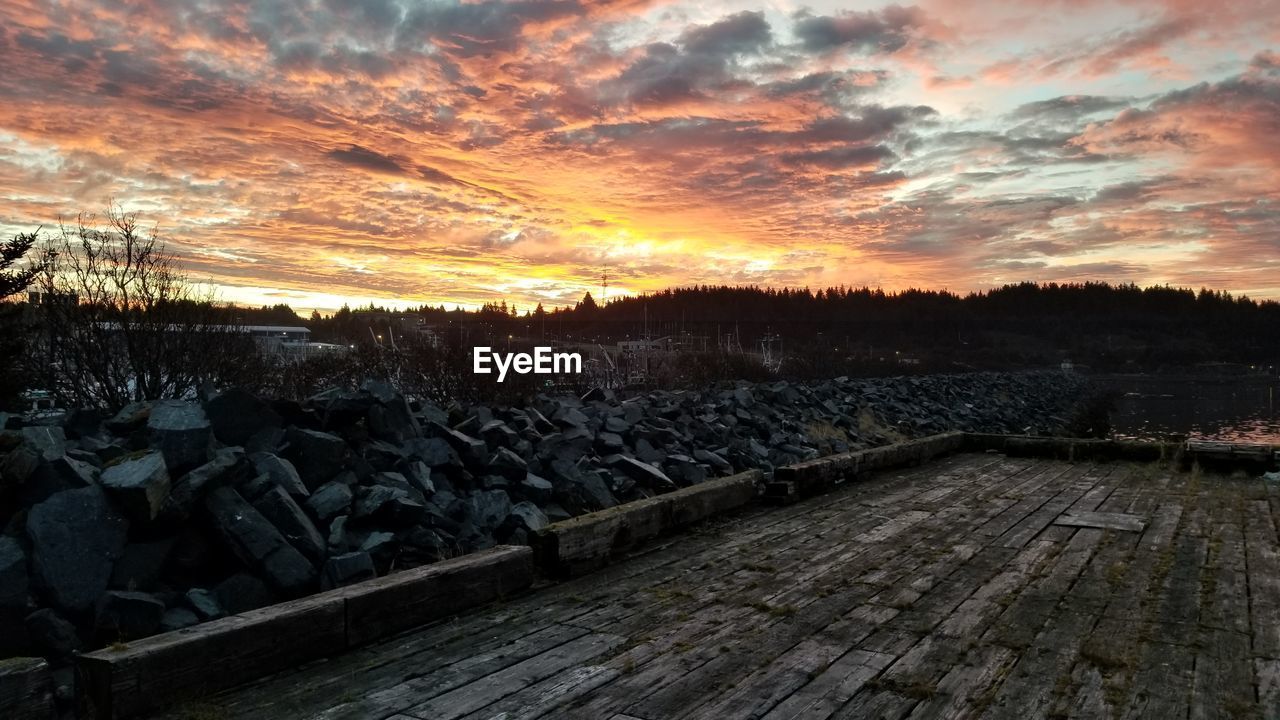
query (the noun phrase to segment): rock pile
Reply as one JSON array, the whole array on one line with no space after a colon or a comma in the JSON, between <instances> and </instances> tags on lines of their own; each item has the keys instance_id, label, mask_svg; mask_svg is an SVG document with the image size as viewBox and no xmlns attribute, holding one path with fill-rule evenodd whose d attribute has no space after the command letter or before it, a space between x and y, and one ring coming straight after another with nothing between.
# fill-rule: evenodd
<instances>
[{"instance_id":1,"label":"rock pile","mask_svg":"<svg viewBox=\"0 0 1280 720\"><path fill-rule=\"evenodd\" d=\"M600 389L579 398L539 398L526 407L443 408L407 399L387 384L368 382L358 391L333 389L302 402L270 402L234 388L202 402L163 401L132 404L110 418L79 410L32 427L9 415L0 417L0 657L35 653L63 663L77 651L182 627L502 543L522 543L549 523L755 467L767 471L793 461L951 429L1014 432L1053 430L1082 389L1071 376L1045 374L982 374L881 379L844 379L808 385L780 382L684 392L658 391L625 399Z\"/></svg>"}]
</instances>

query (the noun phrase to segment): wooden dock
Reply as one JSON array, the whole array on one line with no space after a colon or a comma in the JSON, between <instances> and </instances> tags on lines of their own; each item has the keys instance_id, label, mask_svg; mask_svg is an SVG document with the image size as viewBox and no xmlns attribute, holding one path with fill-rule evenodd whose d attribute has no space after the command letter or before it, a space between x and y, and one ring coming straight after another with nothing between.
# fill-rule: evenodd
<instances>
[{"instance_id":1,"label":"wooden dock","mask_svg":"<svg viewBox=\"0 0 1280 720\"><path fill-rule=\"evenodd\" d=\"M1169 463L1086 462L965 452L909 469L885 472L782 508L755 508L664 540L595 573L539 589L507 602L170 710L163 718L293 718L422 720L548 718L632 720L774 718L1280 718L1280 488L1259 478L1231 477L1178 469Z\"/></svg>"}]
</instances>

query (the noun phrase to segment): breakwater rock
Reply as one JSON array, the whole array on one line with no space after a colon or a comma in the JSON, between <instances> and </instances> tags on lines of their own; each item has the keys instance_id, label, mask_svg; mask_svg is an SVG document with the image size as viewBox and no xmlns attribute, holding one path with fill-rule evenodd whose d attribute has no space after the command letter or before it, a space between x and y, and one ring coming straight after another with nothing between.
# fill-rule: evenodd
<instances>
[{"instance_id":1,"label":"breakwater rock","mask_svg":"<svg viewBox=\"0 0 1280 720\"><path fill-rule=\"evenodd\" d=\"M1082 379L1061 373L977 374L732 385L695 391L658 391L627 397L596 389L579 398L539 397L525 407L440 407L406 398L386 383L367 382L358 390L333 389L303 401L271 401L234 388L199 402L163 401L133 404L108 417L81 410L28 427L14 416L0 416L0 657L33 654L61 663L79 651L186 626L503 543L523 543L549 523L756 467L766 471L800 460L948 430L1056 432L1084 391Z\"/></svg>"}]
</instances>

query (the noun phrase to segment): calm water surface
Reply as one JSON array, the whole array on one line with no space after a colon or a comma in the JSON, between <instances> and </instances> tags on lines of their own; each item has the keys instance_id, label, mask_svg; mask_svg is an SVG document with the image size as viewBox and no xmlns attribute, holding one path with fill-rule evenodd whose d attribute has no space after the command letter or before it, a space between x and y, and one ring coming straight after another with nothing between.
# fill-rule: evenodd
<instances>
[{"instance_id":1,"label":"calm water surface","mask_svg":"<svg viewBox=\"0 0 1280 720\"><path fill-rule=\"evenodd\" d=\"M1159 439L1177 435L1197 439L1249 443L1280 444L1280 379L1264 377L1175 377L1147 376L1094 376L1094 383L1121 393L1111 419L1115 437L1132 439Z\"/></svg>"}]
</instances>

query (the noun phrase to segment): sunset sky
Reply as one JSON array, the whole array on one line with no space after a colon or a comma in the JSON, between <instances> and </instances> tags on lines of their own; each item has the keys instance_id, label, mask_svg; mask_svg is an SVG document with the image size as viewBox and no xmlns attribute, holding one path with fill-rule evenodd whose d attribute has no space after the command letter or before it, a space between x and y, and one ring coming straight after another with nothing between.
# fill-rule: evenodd
<instances>
[{"instance_id":1,"label":"sunset sky","mask_svg":"<svg viewBox=\"0 0 1280 720\"><path fill-rule=\"evenodd\" d=\"M980 289L1016 281L1100 280L1215 288L1280 299L1280 0L1030 0L923 0L914 6L866 2L649 2L638 0L425 1L421 0L0 0L0 232L7 236L116 201L160 226L194 278L211 281L223 300L329 310L347 301L475 305L502 296L521 306L570 304L610 273L610 295L696 283Z\"/></svg>"}]
</instances>

